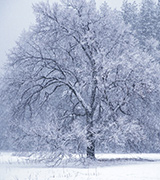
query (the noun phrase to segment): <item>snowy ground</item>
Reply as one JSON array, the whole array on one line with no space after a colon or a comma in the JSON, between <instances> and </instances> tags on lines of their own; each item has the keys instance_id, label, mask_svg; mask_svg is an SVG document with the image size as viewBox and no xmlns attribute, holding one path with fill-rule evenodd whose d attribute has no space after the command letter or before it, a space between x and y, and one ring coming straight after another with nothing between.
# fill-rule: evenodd
<instances>
[{"instance_id":1,"label":"snowy ground","mask_svg":"<svg viewBox=\"0 0 160 180\"><path fill-rule=\"evenodd\" d=\"M103 165L91 166L87 166L84 168L73 167L67 168L63 167L49 168L44 166L44 165L31 162L27 161L25 157L20 157L12 156L11 153L0 153L0 180L160 180L160 154L127 154L129 155L123 154L119 154L97 155L98 158L103 159L109 159L109 161L103 162ZM145 162L139 161L135 161L135 159L139 160L141 159L145 159ZM133 159L133 161L126 162L126 159Z\"/></svg>"}]
</instances>

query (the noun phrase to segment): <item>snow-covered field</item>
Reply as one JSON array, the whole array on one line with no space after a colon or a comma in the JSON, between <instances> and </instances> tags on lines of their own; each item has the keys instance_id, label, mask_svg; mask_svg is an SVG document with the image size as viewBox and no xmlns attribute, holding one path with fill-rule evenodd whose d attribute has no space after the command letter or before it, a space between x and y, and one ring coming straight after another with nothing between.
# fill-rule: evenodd
<instances>
[{"instance_id":1,"label":"snow-covered field","mask_svg":"<svg viewBox=\"0 0 160 180\"><path fill-rule=\"evenodd\" d=\"M33 162L27 161L25 157L18 157L14 156L10 153L0 153L0 180L160 180L160 154L117 154L97 155L98 158L103 159L109 159L109 161L104 161L103 164L93 165L88 165L85 167L72 167L68 168L64 167L47 167L42 164L37 163ZM135 159L139 160L144 159L146 161L135 161ZM126 159L133 159L133 161L126 161Z\"/></svg>"}]
</instances>

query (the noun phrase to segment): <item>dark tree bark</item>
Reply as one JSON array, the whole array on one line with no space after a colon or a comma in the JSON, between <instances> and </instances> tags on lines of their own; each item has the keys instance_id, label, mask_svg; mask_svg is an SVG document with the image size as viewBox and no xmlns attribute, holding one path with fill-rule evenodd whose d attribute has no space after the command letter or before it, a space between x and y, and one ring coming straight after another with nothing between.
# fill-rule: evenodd
<instances>
[{"instance_id":1,"label":"dark tree bark","mask_svg":"<svg viewBox=\"0 0 160 180\"><path fill-rule=\"evenodd\" d=\"M94 133L93 133L89 131L87 133L87 138L89 141L90 143L88 147L87 145L87 158L90 159L95 159L95 146Z\"/></svg>"},{"instance_id":2,"label":"dark tree bark","mask_svg":"<svg viewBox=\"0 0 160 180\"><path fill-rule=\"evenodd\" d=\"M93 114L87 113L86 112L87 116L87 138L89 145L88 145L86 150L87 158L89 159L93 159L91 160L95 159L95 138L93 130Z\"/></svg>"}]
</instances>

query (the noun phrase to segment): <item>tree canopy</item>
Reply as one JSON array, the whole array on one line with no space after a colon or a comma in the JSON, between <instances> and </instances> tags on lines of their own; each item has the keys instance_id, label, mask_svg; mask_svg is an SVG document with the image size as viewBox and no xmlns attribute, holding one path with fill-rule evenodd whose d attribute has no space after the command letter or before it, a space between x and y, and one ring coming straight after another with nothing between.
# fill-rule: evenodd
<instances>
[{"instance_id":1,"label":"tree canopy","mask_svg":"<svg viewBox=\"0 0 160 180\"><path fill-rule=\"evenodd\" d=\"M121 13L111 9L105 2L98 11L94 1L78 0L63 0L61 4L38 3L34 6L34 10L36 17L36 24L27 32L23 33L15 48L10 52L8 71L4 79L6 84L5 94L12 100L8 102L12 115L10 125L16 144L17 149L26 150L32 148L39 151L47 151L52 152L52 158L59 158L69 154L77 153L84 154L86 151L87 158L95 159L95 151L100 151L111 148L112 150L116 147L122 149L132 149L136 151L140 151L146 148L142 145L146 138L145 129L145 122L150 123L150 117L157 124L158 110L153 108L159 108L157 101L159 97L159 64L152 55L142 48L139 40L130 26L126 24ZM157 130L156 138L159 138ZM140 144L140 148L136 147ZM152 108L153 111L148 111Z\"/></svg>"}]
</instances>

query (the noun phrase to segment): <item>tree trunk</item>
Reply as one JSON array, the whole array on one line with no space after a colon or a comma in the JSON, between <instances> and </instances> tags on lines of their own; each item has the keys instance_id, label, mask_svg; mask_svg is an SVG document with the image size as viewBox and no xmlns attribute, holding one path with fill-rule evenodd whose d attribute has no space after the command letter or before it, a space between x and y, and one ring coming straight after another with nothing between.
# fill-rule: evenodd
<instances>
[{"instance_id":1,"label":"tree trunk","mask_svg":"<svg viewBox=\"0 0 160 180\"><path fill-rule=\"evenodd\" d=\"M89 146L87 146L87 158L89 159L93 159L91 160L95 159L95 142L94 137L92 133L88 132L87 135L88 137L87 138L89 141Z\"/></svg>"},{"instance_id":2,"label":"tree trunk","mask_svg":"<svg viewBox=\"0 0 160 180\"><path fill-rule=\"evenodd\" d=\"M96 107L95 104L96 90L97 84L96 75L95 66L95 62L93 59L92 66L92 85L91 100L90 102L91 112L87 112L86 115L87 113L87 139L89 144L87 148L87 158L89 159L93 159L91 160L95 159L95 135L93 131L93 127L94 125L93 120L95 108Z\"/></svg>"},{"instance_id":3,"label":"tree trunk","mask_svg":"<svg viewBox=\"0 0 160 180\"><path fill-rule=\"evenodd\" d=\"M89 145L88 144L86 151L88 160L89 159L93 159L91 160L95 159L95 140L94 133L92 129L93 127L93 123L92 116L88 116L87 119L87 138Z\"/></svg>"}]
</instances>

